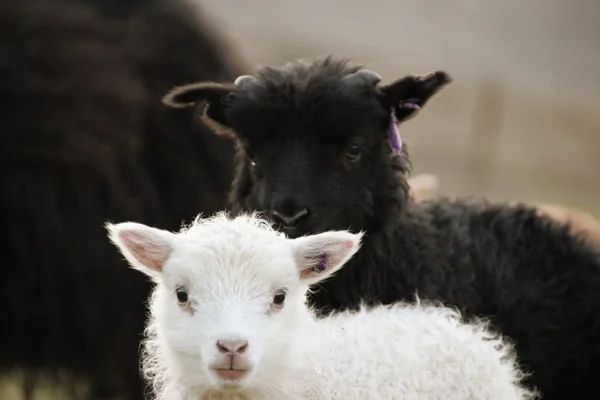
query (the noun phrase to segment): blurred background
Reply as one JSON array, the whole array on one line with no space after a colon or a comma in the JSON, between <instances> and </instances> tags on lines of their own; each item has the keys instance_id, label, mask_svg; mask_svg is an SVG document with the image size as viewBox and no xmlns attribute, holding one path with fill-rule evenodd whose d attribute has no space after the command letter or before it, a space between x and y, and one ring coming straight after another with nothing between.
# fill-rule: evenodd
<instances>
[{"instance_id":1,"label":"blurred background","mask_svg":"<svg viewBox=\"0 0 600 400\"><path fill-rule=\"evenodd\" d=\"M478 195L492 199L555 203L589 212L600 217L600 89L600 3L596 0L502 0L404 0L188 0L201 7L207 23L230 44L232 59L240 61L245 73L253 73L258 66L271 64L278 65L300 58L310 59L329 54L348 57L381 75L385 81L392 81L408 74L445 70L454 78L454 82L438 94L417 117L402 126L401 133L410 148L415 175L426 172L437 175L441 183L440 192L449 195ZM21 400L21 389L10 379L0 382L0 399ZM66 399L61 393L36 392L35 399ZM0 47L0 55L10 54L9 46ZM77 37L70 37L73 42L85 46ZM99 10L101 1L91 1ZM11 60L0 56L0 64ZM172 221L180 223L177 215Z\"/></svg>"},{"instance_id":2,"label":"blurred background","mask_svg":"<svg viewBox=\"0 0 600 400\"><path fill-rule=\"evenodd\" d=\"M420 115L403 126L401 133L410 146L415 174L425 172L439 175L442 193L452 195L475 194L498 200L517 200L558 203L600 214L600 77L600 3L595 0L529 0L525 3L518 0L404 0L326 0L205 0L201 2L236 45L241 55L250 65L281 64L299 58L311 58L330 53L351 57L357 62L380 73L386 82L408 74L443 69L450 73L455 81L429 103Z\"/></svg>"}]
</instances>

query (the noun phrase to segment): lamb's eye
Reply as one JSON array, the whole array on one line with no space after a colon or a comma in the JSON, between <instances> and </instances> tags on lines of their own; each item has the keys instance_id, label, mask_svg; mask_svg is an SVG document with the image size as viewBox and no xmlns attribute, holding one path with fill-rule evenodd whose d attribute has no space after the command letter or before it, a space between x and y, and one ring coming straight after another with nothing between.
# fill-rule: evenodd
<instances>
[{"instance_id":1,"label":"lamb's eye","mask_svg":"<svg viewBox=\"0 0 600 400\"><path fill-rule=\"evenodd\" d=\"M359 160L361 156L362 150L361 146L359 145L352 145L347 148L346 153L345 155L347 160L351 162L355 162Z\"/></svg>"},{"instance_id":2,"label":"lamb's eye","mask_svg":"<svg viewBox=\"0 0 600 400\"><path fill-rule=\"evenodd\" d=\"M286 292L284 290L280 290L274 295L273 300L273 305L275 305L277 307L282 307L285 301L286 296Z\"/></svg>"},{"instance_id":3,"label":"lamb's eye","mask_svg":"<svg viewBox=\"0 0 600 400\"><path fill-rule=\"evenodd\" d=\"M180 287L176 289L176 294L179 304L183 304L187 303L188 299L188 294L184 287Z\"/></svg>"}]
</instances>

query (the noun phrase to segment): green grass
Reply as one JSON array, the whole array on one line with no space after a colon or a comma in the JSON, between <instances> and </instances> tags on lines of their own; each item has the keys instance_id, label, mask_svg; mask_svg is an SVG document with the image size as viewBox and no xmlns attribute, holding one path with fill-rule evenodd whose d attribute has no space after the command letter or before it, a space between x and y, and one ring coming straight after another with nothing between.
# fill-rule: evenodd
<instances>
[{"instance_id":1,"label":"green grass","mask_svg":"<svg viewBox=\"0 0 600 400\"><path fill-rule=\"evenodd\" d=\"M11 381L5 380L0 386L0 398L4 400L24 400L22 388L19 381ZM48 387L42 387L35 390L33 400L67 400L68 397L63 393L56 389Z\"/></svg>"},{"instance_id":2,"label":"green grass","mask_svg":"<svg viewBox=\"0 0 600 400\"><path fill-rule=\"evenodd\" d=\"M32 400L80 400L83 396L83 391L73 395L69 394L65 391L60 389L57 385L53 385L48 382L40 381L33 394ZM0 379L0 399L5 400L24 400L23 387L23 378L20 374L16 373Z\"/></svg>"}]
</instances>

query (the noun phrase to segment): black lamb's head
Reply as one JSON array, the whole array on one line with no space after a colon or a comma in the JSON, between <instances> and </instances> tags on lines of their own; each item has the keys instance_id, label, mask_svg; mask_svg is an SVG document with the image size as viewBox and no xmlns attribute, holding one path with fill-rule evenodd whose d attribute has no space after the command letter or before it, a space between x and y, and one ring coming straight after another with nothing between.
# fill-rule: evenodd
<instances>
[{"instance_id":1,"label":"black lamb's head","mask_svg":"<svg viewBox=\"0 0 600 400\"><path fill-rule=\"evenodd\" d=\"M399 148L395 131L397 124L411 118L436 93L451 80L447 73L439 71L422 76L409 75L390 84L380 85L380 76L372 71L349 65L348 61L328 57L311 63L299 61L280 68L266 67L259 70L256 76L242 76L232 83L203 82L175 88L165 96L164 103L172 107L187 107L204 102L203 119L221 133L232 135L238 144L237 171L230 198L234 210L259 210L269 217L291 237L337 229L366 230L376 229L401 213L409 197L407 178L409 163L405 148Z\"/></svg>"}]
</instances>

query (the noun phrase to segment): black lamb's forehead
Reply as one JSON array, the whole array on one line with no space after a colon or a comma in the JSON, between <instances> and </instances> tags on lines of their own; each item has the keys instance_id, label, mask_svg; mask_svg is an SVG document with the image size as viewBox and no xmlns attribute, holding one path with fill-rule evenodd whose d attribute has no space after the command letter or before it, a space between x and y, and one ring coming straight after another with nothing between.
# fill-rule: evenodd
<instances>
[{"instance_id":1,"label":"black lamb's forehead","mask_svg":"<svg viewBox=\"0 0 600 400\"><path fill-rule=\"evenodd\" d=\"M341 135L350 135L357 131L364 131L372 128L377 129L385 125L387 113L383 105L380 91L373 85L355 85L350 87L342 82L342 78L360 69L360 67L350 66L347 60L337 60L327 58L310 63L297 62L281 68L265 67L258 71L257 78L258 82L236 93L232 106L228 113L234 130L244 136L266 135L286 131L309 129L316 133L321 131Z\"/></svg>"},{"instance_id":2,"label":"black lamb's forehead","mask_svg":"<svg viewBox=\"0 0 600 400\"><path fill-rule=\"evenodd\" d=\"M295 62L289 63L282 67L275 67L267 66L259 69L256 76L259 81L280 91L290 90L296 90L313 86L319 86L325 83L335 83L345 76L361 69L360 65L352 65L348 59L338 59L331 57L321 58L312 62L308 62L301 60Z\"/></svg>"}]
</instances>

